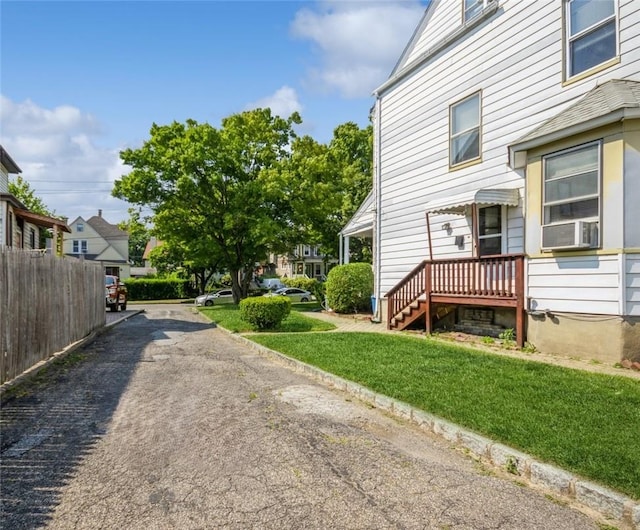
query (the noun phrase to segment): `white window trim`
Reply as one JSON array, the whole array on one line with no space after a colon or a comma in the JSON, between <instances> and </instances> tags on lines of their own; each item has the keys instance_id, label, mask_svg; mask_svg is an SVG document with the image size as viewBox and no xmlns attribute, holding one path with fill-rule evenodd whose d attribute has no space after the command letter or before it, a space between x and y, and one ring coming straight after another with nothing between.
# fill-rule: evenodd
<instances>
[{"instance_id":1,"label":"white window trim","mask_svg":"<svg viewBox=\"0 0 640 530\"><path fill-rule=\"evenodd\" d=\"M614 0L614 13L609 17L583 30L575 35L571 35L571 26L570 5L574 0L564 0L563 5L564 33L564 48L565 56L564 60L565 66L565 80L573 79L580 76L584 76L597 69L602 65L620 56L620 27L619 4L618 0ZM616 48L615 55L608 59L583 71L571 75L571 48L570 44L574 41L579 39L610 22L613 17L615 24Z\"/></svg>"},{"instance_id":2,"label":"white window trim","mask_svg":"<svg viewBox=\"0 0 640 530\"><path fill-rule=\"evenodd\" d=\"M476 18L482 14L489 4L493 3L494 0L477 0L474 5L478 4L482 4L482 8L473 16L467 17L467 12L470 10L466 8L466 0L462 0L462 19L464 24Z\"/></svg>"},{"instance_id":3,"label":"white window trim","mask_svg":"<svg viewBox=\"0 0 640 530\"><path fill-rule=\"evenodd\" d=\"M449 143L448 147L449 151L449 164L450 168L457 168L464 165L478 161L482 159L482 91L479 90L465 97L450 104L449 109ZM454 135L453 132L453 112L455 107L475 97L478 97L478 122L477 126L463 130ZM452 147L453 143L453 139L477 128L478 130L478 157L472 158L454 163L453 158L453 151Z\"/></svg>"}]
</instances>

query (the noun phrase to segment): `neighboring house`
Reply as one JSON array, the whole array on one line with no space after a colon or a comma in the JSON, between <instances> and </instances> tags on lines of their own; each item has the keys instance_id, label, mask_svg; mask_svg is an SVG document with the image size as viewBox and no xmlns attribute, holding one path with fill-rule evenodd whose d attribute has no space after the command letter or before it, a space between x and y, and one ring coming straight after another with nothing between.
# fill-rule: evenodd
<instances>
[{"instance_id":1,"label":"neighboring house","mask_svg":"<svg viewBox=\"0 0 640 530\"><path fill-rule=\"evenodd\" d=\"M329 258L321 253L318 246L310 245L297 245L290 254L282 255L271 254L268 259L274 266L271 271L279 276L292 278L299 277L305 277L318 279L323 281L331 268L337 264L339 260Z\"/></svg>"},{"instance_id":2,"label":"neighboring house","mask_svg":"<svg viewBox=\"0 0 640 530\"><path fill-rule=\"evenodd\" d=\"M128 248L129 238L128 233L109 223L102 216L102 210L98 210L98 215L85 220L81 217L76 218L70 225L71 235L64 241L64 254L70 256L88 260L101 262L105 270L105 274L117 276L122 280L130 278L130 266L128 256Z\"/></svg>"},{"instance_id":3,"label":"neighboring house","mask_svg":"<svg viewBox=\"0 0 640 530\"><path fill-rule=\"evenodd\" d=\"M640 357L640 145L640 3L636 0L433 0L390 76L374 93L374 186L371 203L342 231L343 237L355 232L360 219L363 232L370 228L374 241L375 296L380 299L378 317L397 330L422 321L428 332L442 324L489 335L506 328L515 328L519 345L528 339L538 350L610 362Z\"/></svg>"},{"instance_id":4,"label":"neighboring house","mask_svg":"<svg viewBox=\"0 0 640 530\"><path fill-rule=\"evenodd\" d=\"M53 240L53 248L61 255L63 232L71 232L64 220L42 215L31 211L9 191L9 174L21 174L21 169L2 146L0 146L0 246L19 248L27 250L46 250L40 246L41 236L41 231L50 229Z\"/></svg>"}]
</instances>

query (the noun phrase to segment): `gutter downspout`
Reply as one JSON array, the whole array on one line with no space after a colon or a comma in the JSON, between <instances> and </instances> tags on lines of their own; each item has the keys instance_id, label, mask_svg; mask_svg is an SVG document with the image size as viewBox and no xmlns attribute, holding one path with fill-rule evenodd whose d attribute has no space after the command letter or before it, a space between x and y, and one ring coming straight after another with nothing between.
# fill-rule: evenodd
<instances>
[{"instance_id":1,"label":"gutter downspout","mask_svg":"<svg viewBox=\"0 0 640 530\"><path fill-rule=\"evenodd\" d=\"M380 272L381 248L381 165L380 161L381 157L381 99L379 93L375 92L374 94L376 98L375 105L374 156L374 216L375 220L374 225L374 295L376 299L376 311L372 318L372 322L381 323L381 276Z\"/></svg>"}]
</instances>

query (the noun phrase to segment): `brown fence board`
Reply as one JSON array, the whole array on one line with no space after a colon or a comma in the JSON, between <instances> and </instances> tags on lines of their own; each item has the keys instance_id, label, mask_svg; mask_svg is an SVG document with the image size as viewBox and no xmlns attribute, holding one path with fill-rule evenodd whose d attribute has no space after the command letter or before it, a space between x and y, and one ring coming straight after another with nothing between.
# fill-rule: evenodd
<instances>
[{"instance_id":1,"label":"brown fence board","mask_svg":"<svg viewBox=\"0 0 640 530\"><path fill-rule=\"evenodd\" d=\"M11 380L36 364L105 325L104 272L101 263L83 261L72 258L63 258L38 252L0 247L0 383Z\"/></svg>"}]
</instances>

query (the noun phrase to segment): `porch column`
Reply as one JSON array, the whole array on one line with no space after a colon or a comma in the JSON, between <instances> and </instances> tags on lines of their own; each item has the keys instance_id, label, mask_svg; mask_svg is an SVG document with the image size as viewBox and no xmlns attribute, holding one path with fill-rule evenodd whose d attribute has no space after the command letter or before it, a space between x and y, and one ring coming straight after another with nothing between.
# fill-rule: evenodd
<instances>
[{"instance_id":1,"label":"porch column","mask_svg":"<svg viewBox=\"0 0 640 530\"><path fill-rule=\"evenodd\" d=\"M348 264L349 263L350 255L350 236L344 236L343 262L344 264Z\"/></svg>"}]
</instances>

